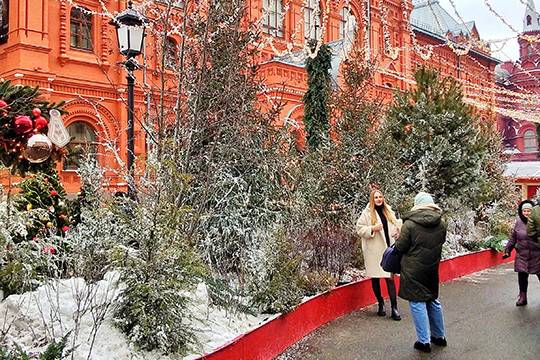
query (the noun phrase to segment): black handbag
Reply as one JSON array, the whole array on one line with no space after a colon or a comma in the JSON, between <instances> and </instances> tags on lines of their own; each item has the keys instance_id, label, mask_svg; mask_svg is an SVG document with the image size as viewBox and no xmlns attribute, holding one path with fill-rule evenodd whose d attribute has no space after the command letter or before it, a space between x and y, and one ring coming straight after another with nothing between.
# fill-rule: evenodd
<instances>
[{"instance_id":1,"label":"black handbag","mask_svg":"<svg viewBox=\"0 0 540 360\"><path fill-rule=\"evenodd\" d=\"M380 264L383 270L387 272L400 274L401 268L401 263L402 253L393 246L395 245L392 245L386 249L383 254L382 259Z\"/></svg>"}]
</instances>

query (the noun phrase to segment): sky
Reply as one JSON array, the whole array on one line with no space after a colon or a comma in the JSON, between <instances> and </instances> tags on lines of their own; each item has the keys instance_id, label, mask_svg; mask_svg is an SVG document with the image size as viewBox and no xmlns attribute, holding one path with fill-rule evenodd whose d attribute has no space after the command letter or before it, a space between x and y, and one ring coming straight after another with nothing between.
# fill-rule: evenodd
<instances>
[{"instance_id":1,"label":"sky","mask_svg":"<svg viewBox=\"0 0 540 360\"><path fill-rule=\"evenodd\" d=\"M503 61L519 59L519 50L516 37L516 33L493 13L486 4L486 2L515 29L520 32L523 31L523 20L526 8L527 0L439 0L440 4L459 22L462 22L456 14L452 5L452 1L455 5L459 14L465 22L474 20L481 38L485 40L493 40L509 38L513 38L505 43L501 42L492 45L492 55ZM537 10L540 10L540 0L535 0Z\"/></svg>"}]
</instances>

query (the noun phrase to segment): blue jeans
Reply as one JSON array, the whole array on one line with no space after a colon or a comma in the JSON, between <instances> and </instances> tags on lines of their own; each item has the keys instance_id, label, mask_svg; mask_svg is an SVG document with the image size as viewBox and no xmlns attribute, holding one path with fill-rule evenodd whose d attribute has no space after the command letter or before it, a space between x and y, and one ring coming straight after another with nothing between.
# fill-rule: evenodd
<instances>
[{"instance_id":1,"label":"blue jeans","mask_svg":"<svg viewBox=\"0 0 540 360\"><path fill-rule=\"evenodd\" d=\"M417 341L425 344L430 343L430 336L440 338L445 336L444 324L442 308L441 302L438 299L426 302L419 302L409 301L409 306L417 336Z\"/></svg>"}]
</instances>

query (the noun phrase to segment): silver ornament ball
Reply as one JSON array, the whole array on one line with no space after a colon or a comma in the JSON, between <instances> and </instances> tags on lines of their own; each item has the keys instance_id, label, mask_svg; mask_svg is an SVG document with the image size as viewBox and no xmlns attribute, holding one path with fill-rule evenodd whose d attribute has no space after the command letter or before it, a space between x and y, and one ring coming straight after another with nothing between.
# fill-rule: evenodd
<instances>
[{"instance_id":1,"label":"silver ornament ball","mask_svg":"<svg viewBox=\"0 0 540 360\"><path fill-rule=\"evenodd\" d=\"M27 142L26 148L23 154L28 161L32 163L41 163L45 161L50 157L52 150L52 143L46 135L42 134L35 134L30 137Z\"/></svg>"}]
</instances>

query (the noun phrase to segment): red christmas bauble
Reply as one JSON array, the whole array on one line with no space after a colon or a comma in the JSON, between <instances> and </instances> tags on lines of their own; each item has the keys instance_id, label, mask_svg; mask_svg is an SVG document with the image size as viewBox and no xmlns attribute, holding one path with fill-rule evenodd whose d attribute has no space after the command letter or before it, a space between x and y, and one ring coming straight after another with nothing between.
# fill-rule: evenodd
<instances>
[{"instance_id":1,"label":"red christmas bauble","mask_svg":"<svg viewBox=\"0 0 540 360\"><path fill-rule=\"evenodd\" d=\"M48 126L49 121L45 118L43 116L39 116L35 118L34 123L34 128L39 131L43 130L44 129Z\"/></svg>"},{"instance_id":2,"label":"red christmas bauble","mask_svg":"<svg viewBox=\"0 0 540 360\"><path fill-rule=\"evenodd\" d=\"M3 108L8 106L8 105L4 100L0 100L0 108Z\"/></svg>"},{"instance_id":3,"label":"red christmas bauble","mask_svg":"<svg viewBox=\"0 0 540 360\"><path fill-rule=\"evenodd\" d=\"M58 194L59 193L55 190L52 190L50 193L51 196L57 196Z\"/></svg>"},{"instance_id":4,"label":"red christmas bauble","mask_svg":"<svg viewBox=\"0 0 540 360\"><path fill-rule=\"evenodd\" d=\"M38 108L34 108L32 111L32 116L33 114L34 118L37 118L41 116L41 110Z\"/></svg>"},{"instance_id":5,"label":"red christmas bauble","mask_svg":"<svg viewBox=\"0 0 540 360\"><path fill-rule=\"evenodd\" d=\"M22 115L18 115L20 116L16 116L13 122L14 127L15 131L18 135L24 134L32 131L33 129L33 123L32 119L28 116Z\"/></svg>"}]
</instances>

